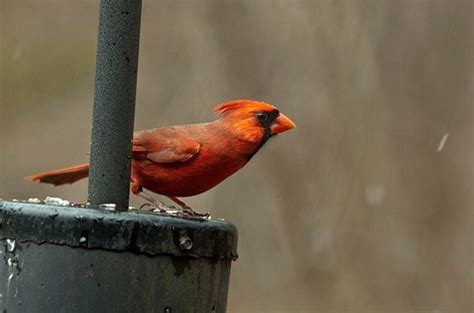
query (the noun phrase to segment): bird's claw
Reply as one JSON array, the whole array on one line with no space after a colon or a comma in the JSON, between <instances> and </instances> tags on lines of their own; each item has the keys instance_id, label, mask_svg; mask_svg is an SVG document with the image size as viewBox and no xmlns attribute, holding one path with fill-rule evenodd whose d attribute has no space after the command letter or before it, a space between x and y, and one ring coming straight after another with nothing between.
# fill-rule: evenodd
<instances>
[{"instance_id":1,"label":"bird's claw","mask_svg":"<svg viewBox=\"0 0 474 313\"><path fill-rule=\"evenodd\" d=\"M191 207L185 206L181 208L177 208L174 206L167 206L165 207L150 203L143 203L139 208L139 210L147 212L162 213L180 216L180 217L193 218L197 218L208 219L211 215L208 213L202 213L194 211Z\"/></svg>"},{"instance_id":2,"label":"bird's claw","mask_svg":"<svg viewBox=\"0 0 474 313\"><path fill-rule=\"evenodd\" d=\"M139 210L147 212L156 212L165 213L176 208L173 207L167 207L154 204L150 203L143 203L139 208Z\"/></svg>"},{"instance_id":3,"label":"bird's claw","mask_svg":"<svg viewBox=\"0 0 474 313\"><path fill-rule=\"evenodd\" d=\"M141 211L151 212L153 211L157 208L156 206L150 203L145 203L143 204L139 207L140 212Z\"/></svg>"},{"instance_id":4,"label":"bird's claw","mask_svg":"<svg viewBox=\"0 0 474 313\"><path fill-rule=\"evenodd\" d=\"M206 218L210 217L210 214L208 213L202 213L195 211L190 207L188 206L184 206L182 209L183 213L184 213L190 216L197 217Z\"/></svg>"}]
</instances>

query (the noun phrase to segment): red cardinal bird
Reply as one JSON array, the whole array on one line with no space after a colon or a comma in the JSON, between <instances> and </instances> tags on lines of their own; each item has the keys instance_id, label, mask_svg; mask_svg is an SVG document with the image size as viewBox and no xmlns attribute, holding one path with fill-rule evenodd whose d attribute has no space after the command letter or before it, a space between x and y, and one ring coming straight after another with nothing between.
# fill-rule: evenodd
<instances>
[{"instance_id":1,"label":"red cardinal bird","mask_svg":"<svg viewBox=\"0 0 474 313\"><path fill-rule=\"evenodd\" d=\"M243 167L271 137L280 133L294 128L295 124L275 107L267 103L248 100L237 100L217 105L214 110L220 114L220 118L212 122L197 124L165 127L135 132L133 140L132 156L131 189L133 193L142 197L156 205L162 210L169 209L163 202L144 192L144 188L167 197L177 203L184 209L193 211L185 203L177 198L196 195L204 192L212 188ZM59 185L70 184L88 176L89 164L85 163L77 166L37 174L27 177L28 180Z\"/></svg>"}]
</instances>

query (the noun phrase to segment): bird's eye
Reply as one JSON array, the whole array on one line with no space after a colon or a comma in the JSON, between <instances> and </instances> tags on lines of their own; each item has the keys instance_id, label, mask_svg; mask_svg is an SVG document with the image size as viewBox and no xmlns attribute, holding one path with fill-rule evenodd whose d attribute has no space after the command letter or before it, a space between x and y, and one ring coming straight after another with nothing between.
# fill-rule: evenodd
<instances>
[{"instance_id":1,"label":"bird's eye","mask_svg":"<svg viewBox=\"0 0 474 313\"><path fill-rule=\"evenodd\" d=\"M255 114L256 117L259 122L262 123L266 122L268 120L269 116L267 112L259 112Z\"/></svg>"}]
</instances>

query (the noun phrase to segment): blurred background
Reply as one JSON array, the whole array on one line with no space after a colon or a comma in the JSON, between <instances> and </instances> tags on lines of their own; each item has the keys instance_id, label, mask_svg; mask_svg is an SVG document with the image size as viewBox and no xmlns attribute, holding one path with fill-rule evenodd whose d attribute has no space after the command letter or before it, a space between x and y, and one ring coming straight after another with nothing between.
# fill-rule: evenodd
<instances>
[{"instance_id":1,"label":"blurred background","mask_svg":"<svg viewBox=\"0 0 474 313\"><path fill-rule=\"evenodd\" d=\"M298 128L271 140L245 168L208 193L187 199L194 208L234 222L240 229L239 260L233 264L228 312L474 312L474 106L474 1L452 0L366 1L285 0L193 1L144 1L143 8L135 129L139 130L168 125L211 121L211 106L231 99L250 98L272 103L297 123ZM88 159L92 109L98 15L98 1L0 0L1 75L0 122L0 195L3 199L55 196L79 202L87 200L87 181L59 188L24 182L23 177L36 172L82 163ZM132 195L131 203L138 206L143 202Z\"/></svg>"}]
</instances>

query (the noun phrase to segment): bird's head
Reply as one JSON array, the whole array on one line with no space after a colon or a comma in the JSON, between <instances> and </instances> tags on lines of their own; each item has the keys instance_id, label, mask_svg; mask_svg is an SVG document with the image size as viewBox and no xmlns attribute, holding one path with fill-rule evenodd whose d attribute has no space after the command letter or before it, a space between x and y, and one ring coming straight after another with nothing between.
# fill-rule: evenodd
<instances>
[{"instance_id":1,"label":"bird's head","mask_svg":"<svg viewBox=\"0 0 474 313\"><path fill-rule=\"evenodd\" d=\"M262 102L250 100L236 100L217 105L213 110L222 115L222 120L231 127L234 132L241 138L248 141L262 145L271 137L296 127L295 123L282 113L275 107L269 104Z\"/></svg>"}]
</instances>

